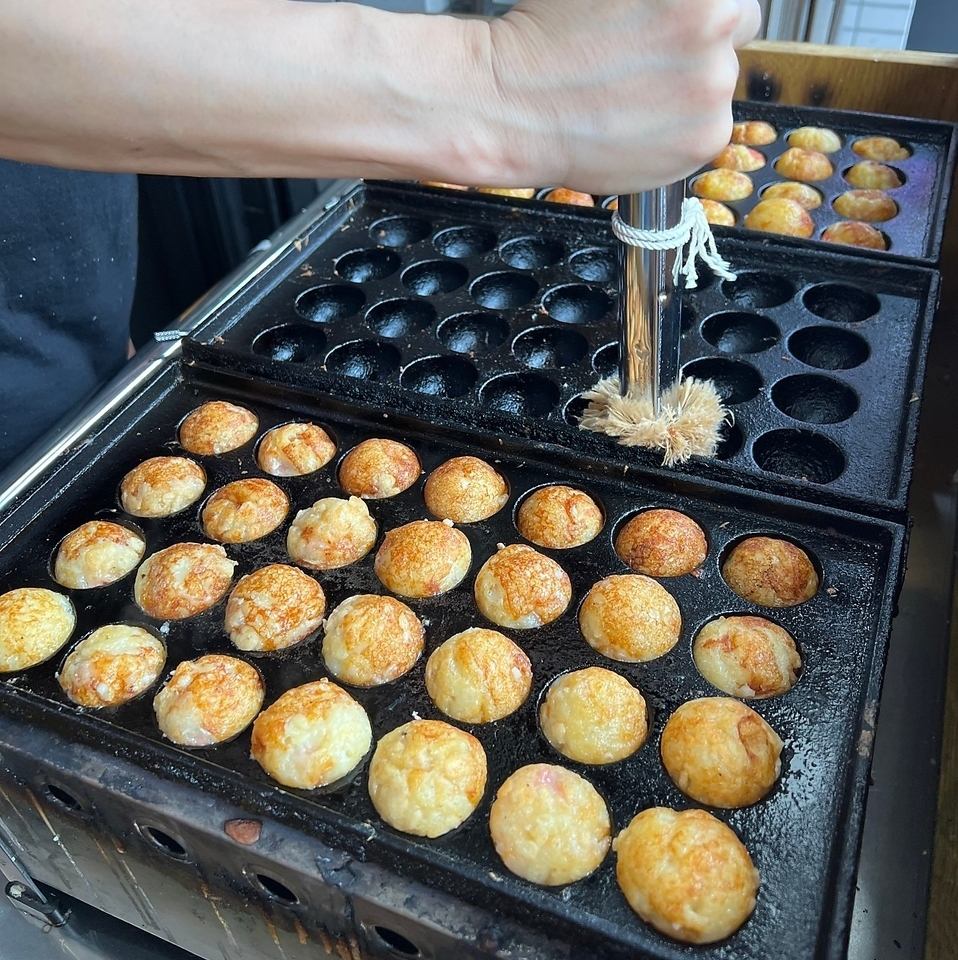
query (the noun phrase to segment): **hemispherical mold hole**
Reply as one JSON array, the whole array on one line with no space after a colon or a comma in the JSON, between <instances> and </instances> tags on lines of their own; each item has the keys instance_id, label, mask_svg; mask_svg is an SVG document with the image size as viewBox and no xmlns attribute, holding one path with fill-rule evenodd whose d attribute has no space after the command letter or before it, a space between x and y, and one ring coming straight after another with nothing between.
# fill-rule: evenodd
<instances>
[{"instance_id":1,"label":"hemispherical mold hole","mask_svg":"<svg viewBox=\"0 0 958 960\"><path fill-rule=\"evenodd\" d=\"M389 338L398 338L424 330L431 326L438 319L435 309L428 301L402 298L398 298L380 302L370 309L366 316L366 320L371 329L381 336Z\"/></svg>"},{"instance_id":2,"label":"hemispherical mold hole","mask_svg":"<svg viewBox=\"0 0 958 960\"><path fill-rule=\"evenodd\" d=\"M738 306L749 309L761 309L774 307L785 303L796 293L795 288L791 282L777 275L758 271L740 272L735 281L722 281L722 292L725 297Z\"/></svg>"},{"instance_id":3,"label":"hemispherical mold hole","mask_svg":"<svg viewBox=\"0 0 958 960\"><path fill-rule=\"evenodd\" d=\"M550 317L558 322L572 324L593 324L605 317L612 307L613 301L603 290L584 284L565 284L548 291L543 298L543 306Z\"/></svg>"},{"instance_id":4,"label":"hemispherical mold hole","mask_svg":"<svg viewBox=\"0 0 958 960\"><path fill-rule=\"evenodd\" d=\"M420 241L429 235L432 229L432 225L424 219L412 216L393 216L378 220L369 227L369 235L376 242L386 246L398 248L405 247Z\"/></svg>"},{"instance_id":5,"label":"hemispherical mold hole","mask_svg":"<svg viewBox=\"0 0 958 960\"><path fill-rule=\"evenodd\" d=\"M551 379L532 373L514 373L499 376L488 380L480 389L480 401L483 407L525 417L542 417L552 411L558 402L560 394L559 388Z\"/></svg>"},{"instance_id":6,"label":"hemispherical mold hole","mask_svg":"<svg viewBox=\"0 0 958 960\"><path fill-rule=\"evenodd\" d=\"M801 374L783 378L774 385L771 392L772 401L777 408L792 418L815 424L827 424L841 422L852 416L858 408L858 398L851 388L835 379L815 374Z\"/></svg>"},{"instance_id":7,"label":"hemispherical mold hole","mask_svg":"<svg viewBox=\"0 0 958 960\"><path fill-rule=\"evenodd\" d=\"M529 329L520 334L513 343L512 350L515 357L526 366L543 369L557 369L571 366L579 362L588 352L589 345L585 337L573 330L541 326Z\"/></svg>"},{"instance_id":8,"label":"hemispherical mold hole","mask_svg":"<svg viewBox=\"0 0 958 960\"><path fill-rule=\"evenodd\" d=\"M325 366L330 373L373 381L381 381L387 379L400 367L400 352L390 345L373 340L358 340L349 342L333 349L326 357Z\"/></svg>"},{"instance_id":9,"label":"hemispherical mold hole","mask_svg":"<svg viewBox=\"0 0 958 960\"><path fill-rule=\"evenodd\" d=\"M723 353L734 354L751 354L765 351L778 342L780 335L778 328L773 321L759 314L743 312L725 312L710 316L703 322L701 330L703 338Z\"/></svg>"},{"instance_id":10,"label":"hemispherical mold hole","mask_svg":"<svg viewBox=\"0 0 958 960\"><path fill-rule=\"evenodd\" d=\"M188 860L189 856L184 844L167 832L153 826L137 825L139 832L154 849L173 859L184 861Z\"/></svg>"},{"instance_id":11,"label":"hemispherical mold hole","mask_svg":"<svg viewBox=\"0 0 958 960\"><path fill-rule=\"evenodd\" d=\"M617 261L615 252L609 248L596 247L581 250L575 253L569 260L570 271L577 277L590 283L612 283L617 277Z\"/></svg>"},{"instance_id":12,"label":"hemispherical mold hole","mask_svg":"<svg viewBox=\"0 0 958 960\"><path fill-rule=\"evenodd\" d=\"M394 955L405 957L420 957L420 950L412 941L396 931L380 925L376 925L372 928L381 943Z\"/></svg>"},{"instance_id":13,"label":"hemispherical mold hole","mask_svg":"<svg viewBox=\"0 0 958 960\"><path fill-rule=\"evenodd\" d=\"M868 358L870 351L867 341L856 333L844 329L822 326L800 328L788 339L788 348L795 357L807 365L826 370L840 370L851 369L860 365Z\"/></svg>"},{"instance_id":14,"label":"hemispherical mold hole","mask_svg":"<svg viewBox=\"0 0 958 960\"><path fill-rule=\"evenodd\" d=\"M730 459L740 452L744 445L745 438L741 428L734 424L725 421L720 428L720 439L715 455L716 459L725 461Z\"/></svg>"},{"instance_id":15,"label":"hemispherical mold hole","mask_svg":"<svg viewBox=\"0 0 958 960\"><path fill-rule=\"evenodd\" d=\"M52 783L49 783L44 786L44 791L47 797L58 806L72 812L78 812L82 809L82 805L78 798L64 788Z\"/></svg>"},{"instance_id":16,"label":"hemispherical mold hole","mask_svg":"<svg viewBox=\"0 0 958 960\"><path fill-rule=\"evenodd\" d=\"M401 263L399 256L391 250L375 248L353 251L345 254L336 261L335 272L344 279L356 283L364 283L383 279L396 271Z\"/></svg>"},{"instance_id":17,"label":"hemispherical mold hole","mask_svg":"<svg viewBox=\"0 0 958 960\"><path fill-rule=\"evenodd\" d=\"M755 441L752 453L757 465L765 471L820 484L827 484L838 478L845 469L845 459L840 448L828 438L809 431L794 429L779 429L764 434Z\"/></svg>"},{"instance_id":18,"label":"hemispherical mold hole","mask_svg":"<svg viewBox=\"0 0 958 960\"><path fill-rule=\"evenodd\" d=\"M321 357L326 348L327 342L326 334L320 328L303 324L289 324L273 328L258 335L254 340L252 346L253 352L279 362L302 363Z\"/></svg>"},{"instance_id":19,"label":"hemispherical mold hole","mask_svg":"<svg viewBox=\"0 0 958 960\"><path fill-rule=\"evenodd\" d=\"M437 251L445 256L453 258L463 258L480 255L489 251L495 246L497 238L493 231L484 227L473 225L465 225L447 228L441 231L434 237L433 244Z\"/></svg>"},{"instance_id":20,"label":"hemispherical mold hole","mask_svg":"<svg viewBox=\"0 0 958 960\"><path fill-rule=\"evenodd\" d=\"M713 382L724 403L733 405L746 402L756 397L762 385L761 377L756 369L747 363L722 358L710 357L693 361L685 365L682 371L683 377L693 377L700 380L709 380Z\"/></svg>"},{"instance_id":21,"label":"hemispherical mold hole","mask_svg":"<svg viewBox=\"0 0 958 960\"><path fill-rule=\"evenodd\" d=\"M566 404L562 414L565 422L573 426L578 426L582 416L589 405L589 401L581 395L577 395Z\"/></svg>"},{"instance_id":22,"label":"hemispherical mold hole","mask_svg":"<svg viewBox=\"0 0 958 960\"><path fill-rule=\"evenodd\" d=\"M330 323L346 319L356 313L365 303L365 296L359 288L343 284L326 284L304 291L297 299L295 305L296 312L306 320L316 323Z\"/></svg>"},{"instance_id":23,"label":"hemispherical mold hole","mask_svg":"<svg viewBox=\"0 0 958 960\"><path fill-rule=\"evenodd\" d=\"M478 378L478 373L474 365L460 357L435 356L416 360L403 370L400 381L402 386L423 394L447 398L455 398L467 394L474 386Z\"/></svg>"},{"instance_id":24,"label":"hemispherical mold hole","mask_svg":"<svg viewBox=\"0 0 958 960\"><path fill-rule=\"evenodd\" d=\"M592 365L597 374L603 377L609 377L618 374L619 370L620 352L620 345L617 343L611 343L604 346L597 351L593 357Z\"/></svg>"},{"instance_id":25,"label":"hemispherical mold hole","mask_svg":"<svg viewBox=\"0 0 958 960\"><path fill-rule=\"evenodd\" d=\"M447 348L455 352L474 356L492 351L505 342L509 335L509 324L501 317L495 314L482 312L468 312L451 316L442 322L437 331L438 338Z\"/></svg>"},{"instance_id":26,"label":"hemispherical mold hole","mask_svg":"<svg viewBox=\"0 0 958 960\"><path fill-rule=\"evenodd\" d=\"M830 321L840 323L858 323L873 317L880 311L880 300L871 292L850 285L839 283L824 283L812 287L806 291L803 297L803 303L806 309L817 316Z\"/></svg>"},{"instance_id":27,"label":"hemispherical mold hole","mask_svg":"<svg viewBox=\"0 0 958 960\"><path fill-rule=\"evenodd\" d=\"M462 264L447 260L422 261L409 267L402 273L402 283L413 292L421 296L432 296L453 291L465 283L469 275L468 271Z\"/></svg>"},{"instance_id":28,"label":"hemispherical mold hole","mask_svg":"<svg viewBox=\"0 0 958 960\"><path fill-rule=\"evenodd\" d=\"M510 310L523 306L533 299L538 290L538 283L531 277L525 274L502 271L487 274L474 281L470 289L471 296L480 305L492 310Z\"/></svg>"},{"instance_id":29,"label":"hemispherical mold hole","mask_svg":"<svg viewBox=\"0 0 958 960\"><path fill-rule=\"evenodd\" d=\"M299 903L299 898L286 884L269 875L253 871L250 876L257 888L269 899L288 905L293 905Z\"/></svg>"},{"instance_id":30,"label":"hemispherical mold hole","mask_svg":"<svg viewBox=\"0 0 958 960\"><path fill-rule=\"evenodd\" d=\"M561 260L564 253L564 246L558 241L540 237L518 237L507 242L500 248L499 255L501 260L509 266L521 270L531 270L542 269L553 265Z\"/></svg>"}]
</instances>

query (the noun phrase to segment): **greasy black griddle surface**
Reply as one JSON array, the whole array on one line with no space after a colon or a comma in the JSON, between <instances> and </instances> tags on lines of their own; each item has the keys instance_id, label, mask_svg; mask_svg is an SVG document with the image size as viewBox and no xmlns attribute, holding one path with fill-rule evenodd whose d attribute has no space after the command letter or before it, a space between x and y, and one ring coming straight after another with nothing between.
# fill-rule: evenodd
<instances>
[{"instance_id":1,"label":"greasy black griddle surface","mask_svg":"<svg viewBox=\"0 0 958 960\"><path fill-rule=\"evenodd\" d=\"M575 597L567 613L553 624L532 631L506 631L533 661L533 692L518 713L495 724L465 727L482 741L489 759L489 789L477 812L463 827L443 839L426 841L399 834L380 822L366 795L366 762L350 782L323 793L279 789L249 758L249 732L223 746L185 752L164 741L153 724L150 693L121 709L95 714L70 705L53 678L62 656L0 683L0 700L12 711L23 695L40 706L43 720L76 737L96 740L110 752L198 785L255 811L298 824L325 841L397 872L581 943L586 936L595 955L758 959L839 956L846 934L871 741L858 741L864 717L875 711L900 545L898 527L721 488L652 484L608 465L576 460L557 450L521 451L508 442L416 427L369 409L350 412L343 403L249 383L242 378L175 367L156 382L0 527L0 590L32 584L60 590L49 574L52 553L63 534L92 517L115 517L144 531L148 554L177 541L206 541L197 521L202 502L173 518L151 521L129 518L118 510L117 485L125 472L149 456L178 452L176 426L199 402L223 397L242 403L259 415L261 435L269 427L306 416L328 428L340 451L330 466L308 477L274 480L289 494L295 512L323 496L342 495L336 483L337 461L356 442L375 435L399 439L415 448L426 472L453 455L474 454L493 462L510 483L508 506L490 521L463 526L473 548L473 567L459 588L434 599L408 602L426 623L427 654L451 634L481 623L470 592L476 571L499 543L522 542L513 524L515 505L529 489L556 481L587 490L605 510L606 526L594 542L570 551L548 551L571 576ZM763 875L758 908L745 927L722 945L684 948L657 935L632 913L615 885L613 854L591 878L560 889L543 889L512 876L493 851L486 827L490 802L498 785L522 763L559 762L588 777L608 801L616 831L648 805L690 806L666 776L657 753L660 734L670 712L689 698L718 694L697 672L691 658L691 640L705 621L729 613L760 613L788 628L796 638L805 664L799 683L787 695L751 704L785 740L782 778L765 800L747 810L714 812L741 835ZM575 612L587 588L607 574L626 572L610 545L622 518L651 506L674 507L691 515L706 529L709 556L699 574L663 581L682 607L683 633L673 652L647 665L618 664L594 653L578 632ZM551 749L537 729L536 706L546 685L563 671L597 664L625 675L645 693L651 709L651 737L632 758L606 767L587 767L566 761ZM204 652L229 653L253 661L266 678L268 704L289 687L325 676L319 636L278 655L252 656L233 650L222 628L225 600L197 618L163 624L150 620L132 603L132 574L110 588L68 592L79 613L74 641L107 622L138 622L159 630L169 649L168 668ZM823 572L822 590L798 608L770 612L740 600L723 582L718 565L731 544L749 533L788 537L806 548ZM376 738L414 716L441 717L424 691L424 657L407 677L375 690L349 690L368 709ZM317 573L331 607L357 592L384 592L372 571L372 555L350 568ZM197 458L209 474L208 494L229 480L262 475L254 461L255 441L232 454ZM239 563L236 578L265 563L288 561L284 541L291 516L278 531L258 542L226 548ZM425 516L421 481L401 496L368 504L382 531Z\"/></svg>"}]
</instances>

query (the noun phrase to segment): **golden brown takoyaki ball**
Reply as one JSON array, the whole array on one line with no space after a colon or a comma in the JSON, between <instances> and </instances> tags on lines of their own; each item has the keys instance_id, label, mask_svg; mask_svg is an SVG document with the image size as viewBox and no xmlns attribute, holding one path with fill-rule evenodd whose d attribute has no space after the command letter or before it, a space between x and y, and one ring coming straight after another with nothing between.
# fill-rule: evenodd
<instances>
[{"instance_id":1,"label":"golden brown takoyaki ball","mask_svg":"<svg viewBox=\"0 0 958 960\"><path fill-rule=\"evenodd\" d=\"M560 187L550 191L542 198L547 201L572 205L591 207L595 206L595 200L591 194Z\"/></svg>"},{"instance_id":2,"label":"golden brown takoyaki ball","mask_svg":"<svg viewBox=\"0 0 958 960\"><path fill-rule=\"evenodd\" d=\"M888 246L885 236L877 229L870 224L858 221L842 221L826 228L822 234L822 239L828 242L878 250L886 250Z\"/></svg>"},{"instance_id":3,"label":"golden brown takoyaki ball","mask_svg":"<svg viewBox=\"0 0 958 960\"><path fill-rule=\"evenodd\" d=\"M753 183L747 174L733 170L715 169L704 172L692 182L692 191L696 197L719 201L734 201L743 199L751 195L753 191Z\"/></svg>"},{"instance_id":4,"label":"golden brown takoyaki ball","mask_svg":"<svg viewBox=\"0 0 958 960\"><path fill-rule=\"evenodd\" d=\"M868 222L883 222L894 218L898 212L898 207L895 201L881 190L849 190L837 197L833 203L834 209L843 217L853 220Z\"/></svg>"},{"instance_id":5,"label":"golden brown takoyaki ball","mask_svg":"<svg viewBox=\"0 0 958 960\"><path fill-rule=\"evenodd\" d=\"M494 187L481 187L477 189L479 193L502 196L517 199L532 199L536 192L535 188L516 188Z\"/></svg>"},{"instance_id":6,"label":"golden brown takoyaki ball","mask_svg":"<svg viewBox=\"0 0 958 960\"><path fill-rule=\"evenodd\" d=\"M206 486L206 474L202 467L187 458L165 456L150 458L131 470L122 480L120 489L121 505L126 512L136 517L151 518L165 517L179 512L198 500Z\"/></svg>"},{"instance_id":7,"label":"golden brown takoyaki ball","mask_svg":"<svg viewBox=\"0 0 958 960\"><path fill-rule=\"evenodd\" d=\"M603 513L592 497L580 490L565 485L551 485L536 490L523 500L516 517L516 525L521 535L537 545L553 549L568 549L582 545L594 539L600 532L604 523Z\"/></svg>"},{"instance_id":8,"label":"golden brown takoyaki ball","mask_svg":"<svg viewBox=\"0 0 958 960\"><path fill-rule=\"evenodd\" d=\"M202 519L204 530L209 537L224 543L244 543L259 539L269 534L283 522L289 510L289 498L276 484L263 478L248 478L230 483L215 492L207 501L202 510Z\"/></svg>"},{"instance_id":9,"label":"golden brown takoyaki ball","mask_svg":"<svg viewBox=\"0 0 958 960\"><path fill-rule=\"evenodd\" d=\"M388 531L376 555L374 566L376 574L387 589L402 596L414 598L432 597L452 589L464 578L471 564L471 548L468 538L449 522L432 520L418 520Z\"/></svg>"},{"instance_id":10,"label":"golden brown takoyaki ball","mask_svg":"<svg viewBox=\"0 0 958 960\"><path fill-rule=\"evenodd\" d=\"M579 611L580 629L587 642L602 655L623 662L645 662L662 656L674 647L679 638L682 620L678 605L670 593L656 581L642 575L628 574L609 576L594 585L584 599Z\"/></svg>"},{"instance_id":11,"label":"golden brown takoyaki ball","mask_svg":"<svg viewBox=\"0 0 958 960\"><path fill-rule=\"evenodd\" d=\"M811 237L815 229L814 222L805 208L795 201L784 198L774 198L760 200L746 215L744 219L745 226L753 230L806 238Z\"/></svg>"},{"instance_id":12,"label":"golden brown takoyaki ball","mask_svg":"<svg viewBox=\"0 0 958 960\"><path fill-rule=\"evenodd\" d=\"M677 811L658 806L641 811L616 838L613 847L617 855L616 875L619 886L633 910L656 930L676 940L693 944L713 943L731 935L745 922L754 909L760 877L747 850L732 829L704 810Z\"/></svg>"},{"instance_id":13,"label":"golden brown takoyaki ball","mask_svg":"<svg viewBox=\"0 0 958 960\"><path fill-rule=\"evenodd\" d=\"M390 826L407 833L433 838L443 835L461 825L475 810L485 791L487 764L483 747L475 737L442 721L434 720L413 720L387 733L377 745L370 764L368 780L369 795L377 812Z\"/></svg>"},{"instance_id":14,"label":"golden brown takoyaki ball","mask_svg":"<svg viewBox=\"0 0 958 960\"><path fill-rule=\"evenodd\" d=\"M420 462L414 451L404 444L389 439L373 438L362 442L348 452L340 465L339 476L340 485L348 494L365 499L379 499L393 497L403 492L415 483L421 472Z\"/></svg>"},{"instance_id":15,"label":"golden brown takoyaki ball","mask_svg":"<svg viewBox=\"0 0 958 960\"><path fill-rule=\"evenodd\" d=\"M827 154L836 152L841 149L842 143L840 136L833 130L826 128L810 126L805 126L796 129L789 133L786 139L790 146Z\"/></svg>"},{"instance_id":16,"label":"golden brown takoyaki ball","mask_svg":"<svg viewBox=\"0 0 958 960\"><path fill-rule=\"evenodd\" d=\"M824 180L831 176L834 171L833 165L826 155L814 150L809 150L798 147L789 147L778 159L775 163L775 168L778 173L789 179L807 182Z\"/></svg>"},{"instance_id":17,"label":"golden brown takoyaki ball","mask_svg":"<svg viewBox=\"0 0 958 960\"><path fill-rule=\"evenodd\" d=\"M702 205L708 222L713 225L734 226L736 219L735 212L724 204L706 198L701 200Z\"/></svg>"},{"instance_id":18,"label":"golden brown takoyaki ball","mask_svg":"<svg viewBox=\"0 0 958 960\"><path fill-rule=\"evenodd\" d=\"M691 573L704 562L708 551L708 544L703 530L693 519L678 511L667 509L651 509L639 513L622 526L615 539L615 552L634 572L652 577L676 577Z\"/></svg>"},{"instance_id":19,"label":"golden brown takoyaki ball","mask_svg":"<svg viewBox=\"0 0 958 960\"><path fill-rule=\"evenodd\" d=\"M887 190L900 187L903 182L898 172L893 168L882 163L870 160L864 160L855 164L845 172L844 179L855 188Z\"/></svg>"},{"instance_id":20,"label":"golden brown takoyaki ball","mask_svg":"<svg viewBox=\"0 0 958 960\"><path fill-rule=\"evenodd\" d=\"M492 840L498 854L510 871L531 882L553 886L563 885L586 877L599 867L609 850L611 839L611 820L605 802L589 781L560 766L539 763L521 767L500 786L490 811L489 827Z\"/></svg>"},{"instance_id":21,"label":"golden brown takoyaki ball","mask_svg":"<svg viewBox=\"0 0 958 960\"><path fill-rule=\"evenodd\" d=\"M294 561L306 567L323 570L338 568L357 562L373 548L377 534L377 526L364 501L356 497L345 499L329 497L318 500L309 508L298 512L287 534L287 551Z\"/></svg>"},{"instance_id":22,"label":"golden brown takoyaki ball","mask_svg":"<svg viewBox=\"0 0 958 960\"><path fill-rule=\"evenodd\" d=\"M805 551L788 541L764 536L754 536L741 541L731 551L722 565L722 575L731 589L745 599L760 605L776 608L793 606L807 601L817 593L819 586L819 577L811 560Z\"/></svg>"},{"instance_id":23,"label":"golden brown takoyaki ball","mask_svg":"<svg viewBox=\"0 0 958 960\"><path fill-rule=\"evenodd\" d=\"M773 143L777 138L777 131L771 124L764 121L743 121L734 123L731 139L732 144L742 144L750 146L761 146Z\"/></svg>"},{"instance_id":24,"label":"golden brown takoyaki ball","mask_svg":"<svg viewBox=\"0 0 958 960\"><path fill-rule=\"evenodd\" d=\"M447 460L431 472L424 485L423 494L426 506L430 513L441 520L448 519L456 523L472 523L487 519L502 509L509 497L509 488L504 479L494 468L484 461L472 456L462 456Z\"/></svg>"},{"instance_id":25,"label":"golden brown takoyaki ball","mask_svg":"<svg viewBox=\"0 0 958 960\"><path fill-rule=\"evenodd\" d=\"M204 404L191 412L181 424L179 433L180 443L189 452L200 455L219 455L242 447L254 437L258 428L258 418L249 409L224 401L213 401Z\"/></svg>"},{"instance_id":26,"label":"golden brown takoyaki ball","mask_svg":"<svg viewBox=\"0 0 958 960\"><path fill-rule=\"evenodd\" d=\"M26 669L47 660L63 647L73 632L76 624L76 615L72 604L66 596L44 588L26 587L14 589L0 595L0 672L12 672Z\"/></svg>"},{"instance_id":27,"label":"golden brown takoyaki ball","mask_svg":"<svg viewBox=\"0 0 958 960\"><path fill-rule=\"evenodd\" d=\"M223 597L229 588L236 562L227 556L223 547L218 545L191 543L178 543L152 554L139 566L134 585L134 597L140 608L150 616L159 619L182 619L193 616L211 607Z\"/></svg>"},{"instance_id":28,"label":"golden brown takoyaki ball","mask_svg":"<svg viewBox=\"0 0 958 960\"><path fill-rule=\"evenodd\" d=\"M89 589L108 585L124 577L136 567L145 552L146 545L141 535L127 527L103 520L93 520L83 524L67 535L59 544L54 565L54 577L59 584L72 589Z\"/></svg>"},{"instance_id":29,"label":"golden brown takoyaki ball","mask_svg":"<svg viewBox=\"0 0 958 960\"><path fill-rule=\"evenodd\" d=\"M882 162L901 161L907 159L911 156L911 151L892 138L883 136L875 136L858 139L852 145L852 150L858 155L865 159Z\"/></svg>"},{"instance_id":30,"label":"golden brown takoyaki ball","mask_svg":"<svg viewBox=\"0 0 958 960\"><path fill-rule=\"evenodd\" d=\"M763 798L777 781L780 771L781 739L759 714L738 700L727 697L707 697L686 702L675 711L666 723L661 740L662 761L669 775L683 793L701 803L720 808L737 808L754 804Z\"/></svg>"},{"instance_id":31,"label":"golden brown takoyaki ball","mask_svg":"<svg viewBox=\"0 0 958 960\"><path fill-rule=\"evenodd\" d=\"M732 143L728 145L713 159L712 164L714 168L733 170L747 173L757 171L766 165L766 159L762 153L746 145Z\"/></svg>"},{"instance_id":32,"label":"golden brown takoyaki ball","mask_svg":"<svg viewBox=\"0 0 958 960\"><path fill-rule=\"evenodd\" d=\"M801 659L792 636L783 628L762 617L750 616L730 616L718 618L705 625L696 636L693 647L693 658L697 668L706 680L725 693L740 698L765 698L786 693L796 682L801 665Z\"/></svg>"},{"instance_id":33,"label":"golden brown takoyaki ball","mask_svg":"<svg viewBox=\"0 0 958 960\"><path fill-rule=\"evenodd\" d=\"M257 461L261 469L270 475L282 477L302 476L319 470L332 460L336 453L336 445L326 431L316 424L299 422L282 425L267 432L261 440L257 452Z\"/></svg>"},{"instance_id":34,"label":"golden brown takoyaki ball","mask_svg":"<svg viewBox=\"0 0 958 960\"><path fill-rule=\"evenodd\" d=\"M792 200L798 203L806 210L811 210L820 207L823 201L823 196L819 190L807 184L796 181L784 181L770 184L762 192L762 199L777 199L782 198Z\"/></svg>"},{"instance_id":35,"label":"golden brown takoyaki ball","mask_svg":"<svg viewBox=\"0 0 958 960\"><path fill-rule=\"evenodd\" d=\"M515 629L531 629L550 623L562 615L572 600L571 580L558 563L526 545L514 544L500 549L485 562L475 579L474 593L478 609L483 616L500 626Z\"/></svg>"}]
</instances>

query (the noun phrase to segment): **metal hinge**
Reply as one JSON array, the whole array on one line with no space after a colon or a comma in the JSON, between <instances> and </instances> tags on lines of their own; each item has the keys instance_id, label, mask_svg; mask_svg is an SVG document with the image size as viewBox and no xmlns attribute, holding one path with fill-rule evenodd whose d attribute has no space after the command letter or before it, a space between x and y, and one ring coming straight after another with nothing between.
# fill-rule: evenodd
<instances>
[{"instance_id":1,"label":"metal hinge","mask_svg":"<svg viewBox=\"0 0 958 960\"><path fill-rule=\"evenodd\" d=\"M5 880L4 892L10 903L27 916L46 925L58 927L65 925L69 917L69 911L63 911L57 899L44 894L21 865L13 849L13 845L0 823L0 878Z\"/></svg>"}]
</instances>

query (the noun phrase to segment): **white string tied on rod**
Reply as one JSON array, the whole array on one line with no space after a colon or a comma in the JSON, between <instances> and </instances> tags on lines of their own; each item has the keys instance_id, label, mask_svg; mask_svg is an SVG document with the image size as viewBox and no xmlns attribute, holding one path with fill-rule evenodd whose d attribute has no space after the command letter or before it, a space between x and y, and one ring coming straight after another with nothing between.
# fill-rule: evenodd
<instances>
[{"instance_id":1,"label":"white string tied on rod","mask_svg":"<svg viewBox=\"0 0 958 960\"><path fill-rule=\"evenodd\" d=\"M677 255L673 267L673 283L678 286L680 276L685 276L685 288L692 289L697 287L698 274L695 261L699 259L723 279L734 281L736 277L729 264L719 253L703 206L699 198L691 197L683 200L679 221L675 226L661 230L644 230L628 224L615 212L612 219L613 234L622 242L629 245L654 250L681 250L688 245L688 252L683 262L681 254Z\"/></svg>"}]
</instances>

